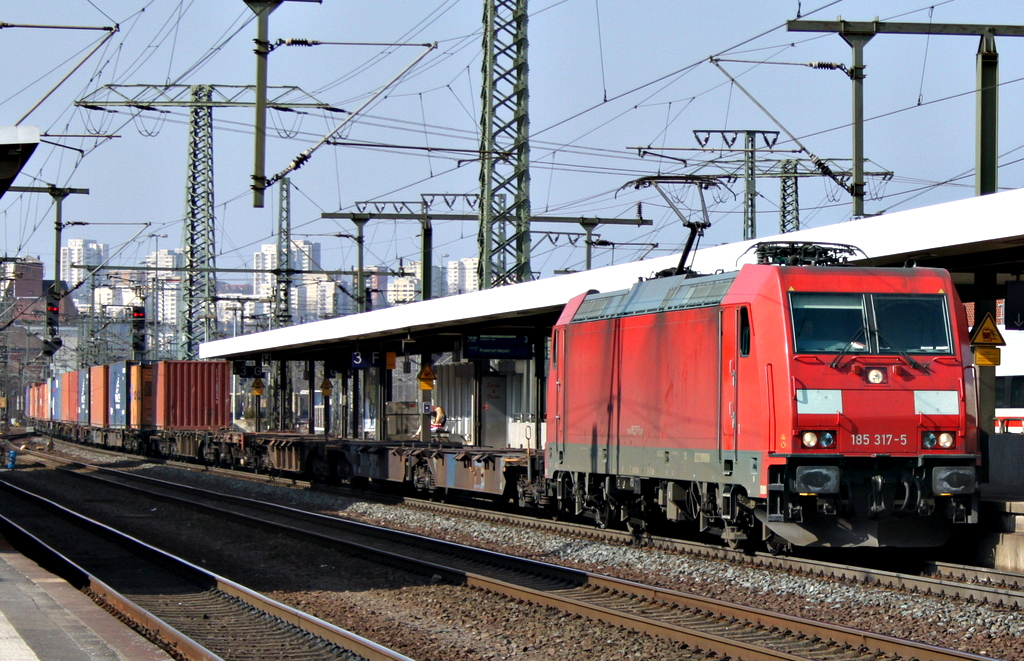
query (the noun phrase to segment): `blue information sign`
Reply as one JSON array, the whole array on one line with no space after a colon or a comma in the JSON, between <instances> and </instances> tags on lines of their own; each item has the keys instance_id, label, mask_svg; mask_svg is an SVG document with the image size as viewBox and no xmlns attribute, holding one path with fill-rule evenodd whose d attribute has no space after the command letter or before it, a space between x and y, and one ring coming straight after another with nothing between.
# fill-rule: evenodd
<instances>
[{"instance_id":1,"label":"blue information sign","mask_svg":"<svg viewBox=\"0 0 1024 661\"><path fill-rule=\"evenodd\" d=\"M530 358L532 354L532 347L529 336L509 335L466 335L464 355L468 358Z\"/></svg>"}]
</instances>

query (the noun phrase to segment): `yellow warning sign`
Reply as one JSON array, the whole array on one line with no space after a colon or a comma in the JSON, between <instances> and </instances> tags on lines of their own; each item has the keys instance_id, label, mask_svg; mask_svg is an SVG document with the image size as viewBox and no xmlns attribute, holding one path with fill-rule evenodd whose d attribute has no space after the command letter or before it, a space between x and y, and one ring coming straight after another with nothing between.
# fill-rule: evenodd
<instances>
[{"instance_id":1,"label":"yellow warning sign","mask_svg":"<svg viewBox=\"0 0 1024 661\"><path fill-rule=\"evenodd\" d=\"M417 378L420 380L432 380L436 379L436 376L432 369L430 365L424 365L420 371Z\"/></svg>"},{"instance_id":2,"label":"yellow warning sign","mask_svg":"<svg viewBox=\"0 0 1024 661\"><path fill-rule=\"evenodd\" d=\"M1005 342L999 330L991 313L986 313L981 323L976 325L971 334L970 341L971 345L998 346L1005 346Z\"/></svg>"},{"instance_id":3,"label":"yellow warning sign","mask_svg":"<svg viewBox=\"0 0 1024 661\"><path fill-rule=\"evenodd\" d=\"M1000 347L979 345L974 348L974 364L978 366L999 366L1001 361L1001 352Z\"/></svg>"}]
</instances>

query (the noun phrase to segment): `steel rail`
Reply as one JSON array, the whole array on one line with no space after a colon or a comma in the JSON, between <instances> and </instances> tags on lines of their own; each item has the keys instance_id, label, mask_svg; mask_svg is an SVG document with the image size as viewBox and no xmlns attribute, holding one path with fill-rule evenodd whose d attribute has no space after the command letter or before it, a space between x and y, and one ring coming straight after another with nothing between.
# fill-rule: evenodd
<instances>
[{"instance_id":1,"label":"steel rail","mask_svg":"<svg viewBox=\"0 0 1024 661\"><path fill-rule=\"evenodd\" d=\"M386 557L389 561L416 566L466 584L535 603L556 608L696 646L719 655L744 659L784 659L833 658L836 650L811 656L794 654L665 620L658 620L652 612L669 605L695 613L710 614L715 620L740 621L748 638L751 632L785 632L799 638L821 639L842 648L862 651L863 658L913 658L949 661L968 659L976 661L990 658L759 609L718 600L544 563L338 518L228 494L223 494L102 467L92 467L96 472L114 478L146 483L149 487L127 486L162 498L179 499L192 506L196 505L261 525L267 525ZM212 499L232 505L275 513L284 520L278 524L250 514L202 503L199 499ZM519 585L506 579L509 568L525 576ZM318 530L299 527L301 522L313 523ZM549 582L548 587L536 587L541 578ZM411 551L394 551L395 546L411 547ZM184 494L180 496L166 494L167 489ZM91 476L75 471L81 477Z\"/></svg>"},{"instance_id":2,"label":"steel rail","mask_svg":"<svg viewBox=\"0 0 1024 661\"><path fill-rule=\"evenodd\" d=\"M924 566L929 575L916 575L803 558L780 556L767 553L748 554L743 551L667 537L648 535L639 536L625 531L598 528L592 525L558 521L440 502L375 494L362 490L318 486L314 483L288 478L263 477L245 472L203 467L202 472L249 481L283 485L349 497L371 498L427 511L457 515L495 523L504 523L537 530L570 535L591 540L641 546L769 569L776 569L817 577L826 577L844 581L888 587L913 592L1024 609L1024 574L987 568L929 561ZM170 461L157 461L162 464L196 471L197 465ZM102 453L120 457L123 453L89 448ZM50 454L26 451L34 456L52 458Z\"/></svg>"},{"instance_id":3,"label":"steel rail","mask_svg":"<svg viewBox=\"0 0 1024 661\"><path fill-rule=\"evenodd\" d=\"M617 543L641 545L663 550L719 559L767 569L777 569L806 575L893 588L913 592L955 598L1024 609L1024 574L995 569L932 561L923 564L930 575L916 575L809 559L778 556L767 553L746 554L742 551L706 545L668 537L648 536L638 537L629 532L601 529L587 525L545 520L528 516L488 511L481 511L461 506L408 499L404 504L419 509L473 517L492 522L503 522L519 526Z\"/></svg>"},{"instance_id":4,"label":"steel rail","mask_svg":"<svg viewBox=\"0 0 1024 661\"><path fill-rule=\"evenodd\" d=\"M137 625L134 629L147 632L146 637L155 640L158 645L170 647L187 659L195 661L223 661L221 657L215 654L158 617L143 608L99 578L89 572L33 534L4 515L0 514L0 528L7 539L17 544L19 551L47 567L54 573L79 589L88 589L100 600Z\"/></svg>"},{"instance_id":5,"label":"steel rail","mask_svg":"<svg viewBox=\"0 0 1024 661\"><path fill-rule=\"evenodd\" d=\"M304 632L372 661L412 661L409 657L251 590L240 584L212 573L194 564L120 532L102 523L81 515L62 505L4 481L0 481L4 488L46 509L70 518L78 525L114 540L118 544L132 548L134 553L160 565L167 566L209 583L211 587ZM76 585L88 588L144 629L152 631L189 659L197 661L220 661L221 657L120 592L1 513L0 523L6 530L54 563L62 577Z\"/></svg>"}]
</instances>

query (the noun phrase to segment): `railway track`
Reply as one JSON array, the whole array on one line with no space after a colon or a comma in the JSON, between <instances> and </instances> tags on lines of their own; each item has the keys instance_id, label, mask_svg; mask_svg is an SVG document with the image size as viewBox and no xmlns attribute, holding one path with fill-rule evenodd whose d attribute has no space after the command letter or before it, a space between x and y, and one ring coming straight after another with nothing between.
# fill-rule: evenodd
<instances>
[{"instance_id":1,"label":"railway track","mask_svg":"<svg viewBox=\"0 0 1024 661\"><path fill-rule=\"evenodd\" d=\"M355 661L359 659L409 661L408 658L217 576L18 487L3 482L5 506L0 521L4 535L19 548L89 594L112 613L180 659L294 659Z\"/></svg>"},{"instance_id":2,"label":"railway track","mask_svg":"<svg viewBox=\"0 0 1024 661\"><path fill-rule=\"evenodd\" d=\"M707 653L738 659L820 659L824 660L889 659L978 659L989 658L916 643L692 595L421 537L235 496L229 496L98 467L83 472L80 466L76 475L92 477L146 493L256 524L346 546L351 552L446 579L522 600L681 642Z\"/></svg>"},{"instance_id":3,"label":"railway track","mask_svg":"<svg viewBox=\"0 0 1024 661\"><path fill-rule=\"evenodd\" d=\"M420 499L405 499L402 505L421 510L573 536L589 540L642 546L660 550L727 561L744 565L876 586L1024 609L1024 574L988 568L936 561L922 561L920 575L810 559L747 552L669 537L649 535L638 536L626 531L598 528L592 525L545 519Z\"/></svg>"},{"instance_id":4,"label":"railway track","mask_svg":"<svg viewBox=\"0 0 1024 661\"><path fill-rule=\"evenodd\" d=\"M665 551L732 562L749 566L895 589L1024 609L1024 574L989 568L935 561L922 561L919 574L889 571L877 568L761 553L754 553L675 538L645 534L641 536L625 531L597 527L592 524L546 519L423 498L406 498L346 487L325 487L312 482L283 477L199 466L182 462L156 459L155 463L177 468L261 483L313 490L346 497L367 498L389 503L397 503L419 510L577 537L588 540L642 546ZM89 447L89 451L123 459L123 453ZM52 454L28 451L29 455L42 459L54 458Z\"/></svg>"}]
</instances>

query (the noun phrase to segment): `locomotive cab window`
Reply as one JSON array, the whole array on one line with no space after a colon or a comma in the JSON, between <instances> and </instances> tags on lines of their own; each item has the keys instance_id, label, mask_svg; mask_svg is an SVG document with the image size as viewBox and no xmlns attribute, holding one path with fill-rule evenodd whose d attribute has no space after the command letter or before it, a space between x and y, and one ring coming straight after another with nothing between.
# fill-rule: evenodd
<instances>
[{"instance_id":1,"label":"locomotive cab window","mask_svg":"<svg viewBox=\"0 0 1024 661\"><path fill-rule=\"evenodd\" d=\"M952 345L948 307L943 295L813 293L791 292L790 297L795 351L799 353L952 354Z\"/></svg>"},{"instance_id":2,"label":"locomotive cab window","mask_svg":"<svg viewBox=\"0 0 1024 661\"><path fill-rule=\"evenodd\" d=\"M805 293L794 293L790 295L795 346L797 353L833 353L842 351L851 352L867 352L865 296L861 294Z\"/></svg>"},{"instance_id":3,"label":"locomotive cab window","mask_svg":"<svg viewBox=\"0 0 1024 661\"><path fill-rule=\"evenodd\" d=\"M940 295L876 294L872 296L874 312L878 353L888 354L905 352L912 354L950 354L952 346L946 299Z\"/></svg>"}]
</instances>

